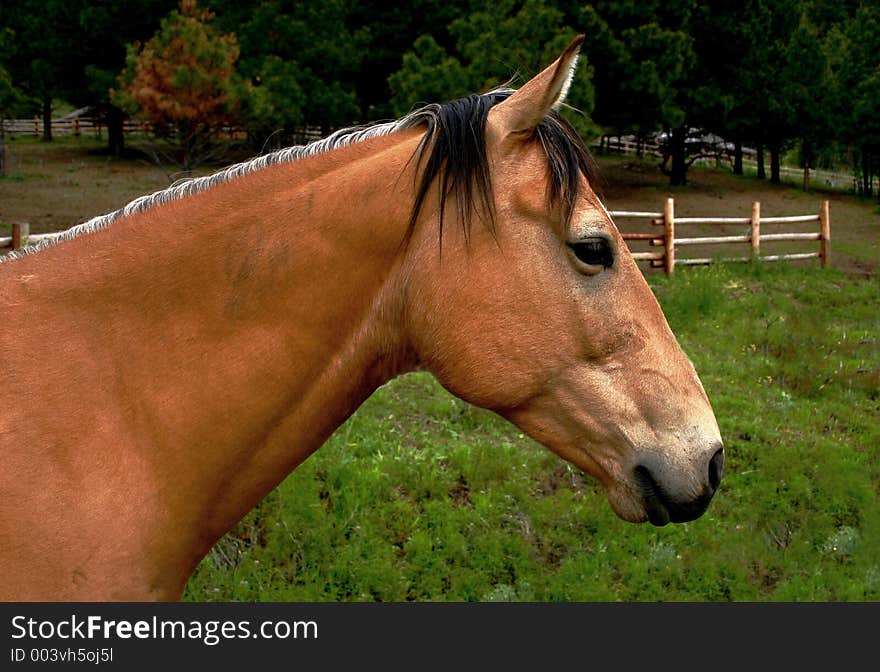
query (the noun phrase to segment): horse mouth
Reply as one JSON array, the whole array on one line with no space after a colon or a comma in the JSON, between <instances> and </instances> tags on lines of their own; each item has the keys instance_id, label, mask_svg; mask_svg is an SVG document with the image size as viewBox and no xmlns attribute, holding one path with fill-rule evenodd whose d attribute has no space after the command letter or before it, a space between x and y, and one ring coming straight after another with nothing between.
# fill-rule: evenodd
<instances>
[{"instance_id":1,"label":"horse mouth","mask_svg":"<svg viewBox=\"0 0 880 672\"><path fill-rule=\"evenodd\" d=\"M714 493L714 487L705 491L700 495L688 501L680 501L671 497L646 467L639 465L634 470L634 474L642 500L643 505L649 522L656 526L663 526L671 522L676 523L688 522L699 517L706 511Z\"/></svg>"},{"instance_id":2,"label":"horse mouth","mask_svg":"<svg viewBox=\"0 0 880 672\"><path fill-rule=\"evenodd\" d=\"M648 469L642 466L637 466L634 471L635 478L642 496L643 505L649 521L652 525L658 526L663 526L671 521L670 513L667 507L664 503L665 499L659 486L648 470Z\"/></svg>"}]
</instances>

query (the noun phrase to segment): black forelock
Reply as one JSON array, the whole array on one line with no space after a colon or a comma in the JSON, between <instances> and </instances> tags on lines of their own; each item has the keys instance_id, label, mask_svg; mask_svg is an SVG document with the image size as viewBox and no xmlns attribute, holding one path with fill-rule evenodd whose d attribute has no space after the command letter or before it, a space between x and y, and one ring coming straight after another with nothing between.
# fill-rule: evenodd
<instances>
[{"instance_id":1,"label":"black forelock","mask_svg":"<svg viewBox=\"0 0 880 672\"><path fill-rule=\"evenodd\" d=\"M438 214L441 240L447 197L452 197L467 238L475 216L494 231L495 207L492 179L486 149L486 122L490 109L511 95L513 91L505 89L479 95L475 94L440 105L429 106L413 114L413 126L425 125L426 131L414 155L417 169L417 181L416 196L410 217L408 235L413 232L429 192L435 184L441 197ZM565 224L569 223L580 193L580 178L582 174L594 188L598 177L594 161L581 137L566 119L555 110L551 110L534 131L534 139L541 143L548 161L548 175L547 200L549 208L558 208Z\"/></svg>"}]
</instances>

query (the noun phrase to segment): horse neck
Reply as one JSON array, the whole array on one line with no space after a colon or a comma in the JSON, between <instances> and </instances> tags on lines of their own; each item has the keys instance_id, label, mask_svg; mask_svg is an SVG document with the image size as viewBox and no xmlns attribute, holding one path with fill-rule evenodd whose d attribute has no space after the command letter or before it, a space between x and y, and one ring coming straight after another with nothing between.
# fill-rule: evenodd
<instances>
[{"instance_id":1,"label":"horse neck","mask_svg":"<svg viewBox=\"0 0 880 672\"><path fill-rule=\"evenodd\" d=\"M94 455L103 453L102 440L148 464L127 488L144 488L143 498L160 501L163 520L153 521L153 540L180 547L158 555L175 558L184 579L209 546L325 440L379 385L411 365L399 323L401 249L412 199L408 162L418 134L406 133L372 140L310 159L266 169L122 220L102 231L73 240L14 263L47 269L60 298L55 306L93 337L68 334L69 361L87 361L88 389L77 390L79 409L106 416L86 438ZM82 438L70 450L82 451Z\"/></svg>"}]
</instances>

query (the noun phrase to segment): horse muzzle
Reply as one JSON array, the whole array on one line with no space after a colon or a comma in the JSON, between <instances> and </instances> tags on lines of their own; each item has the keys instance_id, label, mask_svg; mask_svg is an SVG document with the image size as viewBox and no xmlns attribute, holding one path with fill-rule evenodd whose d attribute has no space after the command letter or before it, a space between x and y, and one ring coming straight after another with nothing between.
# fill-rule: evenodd
<instances>
[{"instance_id":1,"label":"horse muzzle","mask_svg":"<svg viewBox=\"0 0 880 672\"><path fill-rule=\"evenodd\" d=\"M670 483L668 478L663 478L645 464L639 464L633 469L634 478L641 496L648 521L655 526L663 526L670 522L679 523L696 519L704 513L720 484L723 474L724 452L723 447L718 447L712 454L702 471L702 481L696 495L683 495Z\"/></svg>"}]
</instances>

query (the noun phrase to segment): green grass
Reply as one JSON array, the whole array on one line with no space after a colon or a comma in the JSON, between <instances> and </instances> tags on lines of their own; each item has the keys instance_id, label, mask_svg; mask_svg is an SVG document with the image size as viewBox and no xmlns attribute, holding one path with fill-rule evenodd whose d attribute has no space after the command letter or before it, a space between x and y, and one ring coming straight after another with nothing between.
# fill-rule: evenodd
<instances>
[{"instance_id":1,"label":"green grass","mask_svg":"<svg viewBox=\"0 0 880 672\"><path fill-rule=\"evenodd\" d=\"M652 275L651 283L683 348L693 359L715 408L727 449L726 477L706 515L691 523L661 528L626 523L613 516L601 487L502 420L450 396L426 374L408 375L381 388L328 442L257 507L205 558L188 585L185 600L589 600L880 600L880 393L880 287L877 280L817 269L768 265L720 266L679 271L672 279Z\"/></svg>"}]
</instances>

